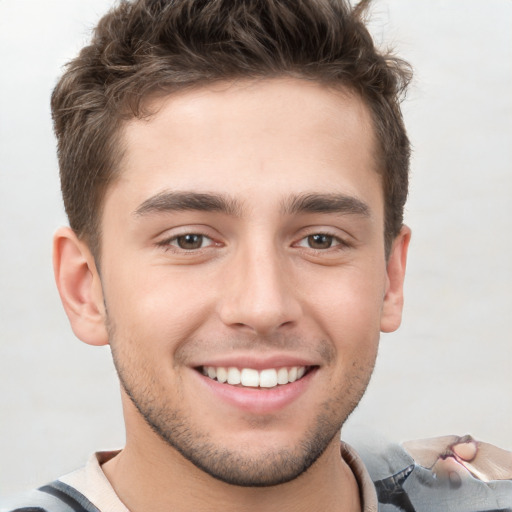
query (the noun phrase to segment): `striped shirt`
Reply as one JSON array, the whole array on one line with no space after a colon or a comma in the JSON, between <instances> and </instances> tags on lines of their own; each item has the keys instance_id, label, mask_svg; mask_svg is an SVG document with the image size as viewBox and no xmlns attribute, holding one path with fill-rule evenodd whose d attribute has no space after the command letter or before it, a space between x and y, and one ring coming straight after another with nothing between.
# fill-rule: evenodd
<instances>
[{"instance_id":1,"label":"striped shirt","mask_svg":"<svg viewBox=\"0 0 512 512\"><path fill-rule=\"evenodd\" d=\"M440 438L411 442L403 445L387 444L378 447L363 443L358 444L358 452L345 443L341 443L341 456L351 469L359 487L363 512L512 512L512 453L485 443L476 442L470 437L445 436ZM92 456L86 466L1 507L0 512L130 512L116 494L100 466L120 452L99 452Z\"/></svg>"}]
</instances>

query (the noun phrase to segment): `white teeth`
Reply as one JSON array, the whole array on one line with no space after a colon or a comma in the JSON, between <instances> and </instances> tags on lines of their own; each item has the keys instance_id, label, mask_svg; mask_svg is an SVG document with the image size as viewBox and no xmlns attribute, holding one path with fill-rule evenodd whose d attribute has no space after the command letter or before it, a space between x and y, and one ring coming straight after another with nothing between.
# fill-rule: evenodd
<instances>
[{"instance_id":1,"label":"white teeth","mask_svg":"<svg viewBox=\"0 0 512 512\"><path fill-rule=\"evenodd\" d=\"M259 382L260 380L258 370L245 368L241 370L241 384L244 386L253 387L257 387L260 385Z\"/></svg>"},{"instance_id":2,"label":"white teeth","mask_svg":"<svg viewBox=\"0 0 512 512\"><path fill-rule=\"evenodd\" d=\"M239 370L235 367L229 367L227 371L227 380L228 384L235 385L240 384L241 382L241 375Z\"/></svg>"},{"instance_id":3,"label":"white teeth","mask_svg":"<svg viewBox=\"0 0 512 512\"><path fill-rule=\"evenodd\" d=\"M289 381L289 372L287 368L280 368L277 372L277 383L283 385L283 384L287 384Z\"/></svg>"},{"instance_id":4,"label":"white teeth","mask_svg":"<svg viewBox=\"0 0 512 512\"><path fill-rule=\"evenodd\" d=\"M227 381L228 377L228 373L226 369L222 367L218 367L220 368L217 368L217 380L222 383L224 383Z\"/></svg>"},{"instance_id":5,"label":"white teeth","mask_svg":"<svg viewBox=\"0 0 512 512\"><path fill-rule=\"evenodd\" d=\"M266 369L260 371L250 368L239 369L235 367L218 367L208 366L201 368L202 373L212 379L216 379L220 383L227 383L231 385L241 385L245 387L251 387L272 388L278 385L283 385L294 382L304 376L306 372L306 367L302 366L286 367Z\"/></svg>"},{"instance_id":6,"label":"white teeth","mask_svg":"<svg viewBox=\"0 0 512 512\"><path fill-rule=\"evenodd\" d=\"M260 376L260 387L270 388L273 387L277 386L277 371L274 369L266 369L261 371Z\"/></svg>"}]
</instances>

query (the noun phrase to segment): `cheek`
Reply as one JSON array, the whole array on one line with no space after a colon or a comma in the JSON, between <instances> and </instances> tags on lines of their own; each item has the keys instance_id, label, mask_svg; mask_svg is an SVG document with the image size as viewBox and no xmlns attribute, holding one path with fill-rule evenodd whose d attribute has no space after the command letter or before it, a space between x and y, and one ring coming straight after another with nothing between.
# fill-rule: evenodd
<instances>
[{"instance_id":1,"label":"cheek","mask_svg":"<svg viewBox=\"0 0 512 512\"><path fill-rule=\"evenodd\" d=\"M110 274L106 288L105 297L109 318L115 325L117 338L129 338L145 345L145 349L165 348L172 351L181 340L186 340L201 324L207 315L208 305L207 295L198 288L199 284L172 273L167 269L150 269L145 272L128 273L126 268L118 268Z\"/></svg>"},{"instance_id":2,"label":"cheek","mask_svg":"<svg viewBox=\"0 0 512 512\"><path fill-rule=\"evenodd\" d=\"M309 294L309 303L314 315L333 340L342 340L346 344L357 344L361 346L365 340L373 341L378 338L385 286L385 275L372 269L359 269L354 268L343 270L324 283L323 289Z\"/></svg>"}]
</instances>

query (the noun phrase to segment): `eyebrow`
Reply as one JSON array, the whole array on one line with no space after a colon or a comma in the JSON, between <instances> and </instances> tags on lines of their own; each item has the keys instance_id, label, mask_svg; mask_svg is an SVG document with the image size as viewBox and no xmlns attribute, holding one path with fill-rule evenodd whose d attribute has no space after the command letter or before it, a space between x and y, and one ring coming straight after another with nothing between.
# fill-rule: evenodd
<instances>
[{"instance_id":1,"label":"eyebrow","mask_svg":"<svg viewBox=\"0 0 512 512\"><path fill-rule=\"evenodd\" d=\"M311 193L292 197L290 200L283 205L283 209L286 214L313 213L326 213L353 214L367 217L371 216L370 208L366 203L355 197L342 194L323 194Z\"/></svg>"},{"instance_id":2,"label":"eyebrow","mask_svg":"<svg viewBox=\"0 0 512 512\"><path fill-rule=\"evenodd\" d=\"M238 217L242 216L243 205L235 199L221 194L201 193L189 191L163 191L145 200L133 213L137 216L143 216L153 213L183 211L193 211L216 212ZM352 214L370 217L370 209L367 204L355 197L342 194L331 194L309 193L293 196L283 202L282 211L288 215L308 213L325 213Z\"/></svg>"},{"instance_id":3,"label":"eyebrow","mask_svg":"<svg viewBox=\"0 0 512 512\"><path fill-rule=\"evenodd\" d=\"M235 216L241 216L241 204L236 200L223 195L215 194L191 192L182 192L164 191L153 196L144 201L135 211L134 215L141 216L153 213L194 210L196 211L217 212Z\"/></svg>"}]
</instances>

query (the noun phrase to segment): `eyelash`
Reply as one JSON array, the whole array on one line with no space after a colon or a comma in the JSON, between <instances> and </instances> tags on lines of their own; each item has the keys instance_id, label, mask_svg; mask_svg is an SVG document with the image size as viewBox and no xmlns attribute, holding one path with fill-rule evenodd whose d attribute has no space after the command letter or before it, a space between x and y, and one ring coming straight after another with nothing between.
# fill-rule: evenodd
<instances>
[{"instance_id":1,"label":"eyelash","mask_svg":"<svg viewBox=\"0 0 512 512\"><path fill-rule=\"evenodd\" d=\"M172 250L187 253L195 253L216 244L212 238L204 234L196 232L191 232L187 233L179 234L163 240L157 243L157 246L162 247L167 251ZM344 240L332 234L323 232L315 232L301 238L294 246L312 250L321 253L334 249L342 250L351 246ZM197 237L201 238L201 245L205 240L210 242L208 245L199 247L185 248L179 246L178 240L186 237ZM330 247L318 248L302 245L303 241L307 244L311 243L313 237L325 237L329 239Z\"/></svg>"},{"instance_id":2,"label":"eyelash","mask_svg":"<svg viewBox=\"0 0 512 512\"><path fill-rule=\"evenodd\" d=\"M195 232L189 232L176 235L158 242L157 241L157 246L164 248L166 251L171 250L177 251L185 253L191 253L199 251L205 249L211 245L215 245L214 240L210 237L204 234ZM202 241L208 240L211 242L207 246L195 248L188 249L178 246L178 240L186 237L201 237Z\"/></svg>"},{"instance_id":3,"label":"eyelash","mask_svg":"<svg viewBox=\"0 0 512 512\"><path fill-rule=\"evenodd\" d=\"M342 250L351 247L349 243L339 237L327 232L315 232L301 238L295 245L301 247L313 250L319 252L325 252L334 249ZM307 246L300 244L303 242L309 243L313 237L325 237L329 239L331 244L328 248L318 248Z\"/></svg>"}]
</instances>

